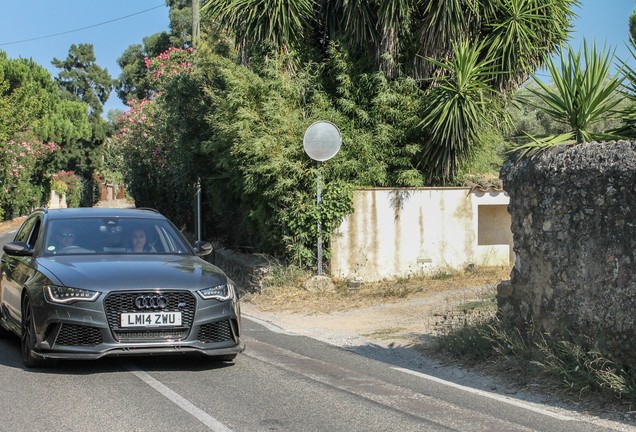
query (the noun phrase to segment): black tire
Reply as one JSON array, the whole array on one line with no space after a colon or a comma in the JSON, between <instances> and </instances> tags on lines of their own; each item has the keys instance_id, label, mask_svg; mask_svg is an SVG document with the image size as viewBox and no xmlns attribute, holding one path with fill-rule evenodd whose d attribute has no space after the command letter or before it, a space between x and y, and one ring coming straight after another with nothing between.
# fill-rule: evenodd
<instances>
[{"instance_id":1,"label":"black tire","mask_svg":"<svg viewBox=\"0 0 636 432\"><path fill-rule=\"evenodd\" d=\"M22 317L21 324L22 328L21 343L21 350L24 364L29 368L36 368L44 366L44 360L33 355L33 351L36 343L35 329L33 321L33 317L32 308L28 297L24 297L22 305Z\"/></svg>"}]
</instances>

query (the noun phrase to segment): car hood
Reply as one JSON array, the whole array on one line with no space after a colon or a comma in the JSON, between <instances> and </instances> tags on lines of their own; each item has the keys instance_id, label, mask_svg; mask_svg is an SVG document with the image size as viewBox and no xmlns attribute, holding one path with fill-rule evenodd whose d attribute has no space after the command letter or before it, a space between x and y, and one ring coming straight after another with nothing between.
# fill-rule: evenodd
<instances>
[{"instance_id":1,"label":"car hood","mask_svg":"<svg viewBox=\"0 0 636 432\"><path fill-rule=\"evenodd\" d=\"M219 268L195 256L183 255L149 255L85 256L75 255L44 258L40 258L38 264L45 269L64 286L102 291L137 289L201 289L226 283L227 277Z\"/></svg>"}]
</instances>

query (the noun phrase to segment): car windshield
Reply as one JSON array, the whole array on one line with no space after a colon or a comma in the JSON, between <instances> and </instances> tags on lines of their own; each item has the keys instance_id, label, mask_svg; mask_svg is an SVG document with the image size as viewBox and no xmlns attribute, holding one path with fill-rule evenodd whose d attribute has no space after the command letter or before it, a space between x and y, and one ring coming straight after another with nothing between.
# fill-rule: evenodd
<instances>
[{"instance_id":1,"label":"car windshield","mask_svg":"<svg viewBox=\"0 0 636 432\"><path fill-rule=\"evenodd\" d=\"M147 218L107 217L109 218L70 218L50 220L46 228L43 255L96 254L191 254L190 250L172 224L163 219Z\"/></svg>"}]
</instances>

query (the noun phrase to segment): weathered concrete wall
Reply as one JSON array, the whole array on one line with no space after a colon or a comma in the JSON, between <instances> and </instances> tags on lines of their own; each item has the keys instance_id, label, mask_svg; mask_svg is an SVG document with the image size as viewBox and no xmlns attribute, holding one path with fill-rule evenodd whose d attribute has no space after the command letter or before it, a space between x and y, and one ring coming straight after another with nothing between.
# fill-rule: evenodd
<instances>
[{"instance_id":1,"label":"weathered concrete wall","mask_svg":"<svg viewBox=\"0 0 636 432\"><path fill-rule=\"evenodd\" d=\"M51 190L50 195L49 201L47 204L47 208L53 209L66 208L67 206L66 200L66 196L64 194L61 196L56 192Z\"/></svg>"},{"instance_id":2,"label":"weathered concrete wall","mask_svg":"<svg viewBox=\"0 0 636 432\"><path fill-rule=\"evenodd\" d=\"M127 200L125 193L125 186L121 185L99 184L100 196L100 200L94 205L97 207L127 207L134 206L133 202ZM46 207L52 209L67 208L66 196L64 193L61 197L56 191L51 191L49 200Z\"/></svg>"},{"instance_id":3,"label":"weathered concrete wall","mask_svg":"<svg viewBox=\"0 0 636 432\"><path fill-rule=\"evenodd\" d=\"M340 279L371 281L422 274L430 274L440 270L461 269L468 265L484 266L507 265L512 262L512 235L510 229L510 217L506 209L509 201L506 192L491 190L485 192L468 188L429 188L395 189L374 188L355 190L353 200L354 212L346 218L331 238L331 252L330 269L332 277Z\"/></svg>"},{"instance_id":4,"label":"weathered concrete wall","mask_svg":"<svg viewBox=\"0 0 636 432\"><path fill-rule=\"evenodd\" d=\"M516 259L510 282L499 286L498 301L501 314L521 326L531 322L541 331L560 335L566 330L580 336L592 336L614 354L636 360L636 351L628 350L636 334L636 177L636 143L623 141L614 143L592 143L554 149L518 162L506 161L501 172L501 178L510 198L509 210L511 214Z\"/></svg>"}]
</instances>

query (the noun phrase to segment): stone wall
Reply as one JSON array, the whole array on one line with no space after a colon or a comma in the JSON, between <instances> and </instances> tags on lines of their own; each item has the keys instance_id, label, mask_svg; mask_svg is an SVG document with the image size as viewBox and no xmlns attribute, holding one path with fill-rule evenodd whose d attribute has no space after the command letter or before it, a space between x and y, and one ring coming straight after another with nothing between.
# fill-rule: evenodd
<instances>
[{"instance_id":1,"label":"stone wall","mask_svg":"<svg viewBox=\"0 0 636 432\"><path fill-rule=\"evenodd\" d=\"M636 361L636 351L629 349L636 333L636 182L636 142L591 143L553 149L530 158L515 162L508 160L502 168L501 178L510 198L509 210L511 214L516 258L510 281L499 286L498 294L499 310L503 317L511 320L521 327L532 321L536 329L555 335L571 332L573 336L591 336L610 353L628 362Z\"/></svg>"}]
</instances>

